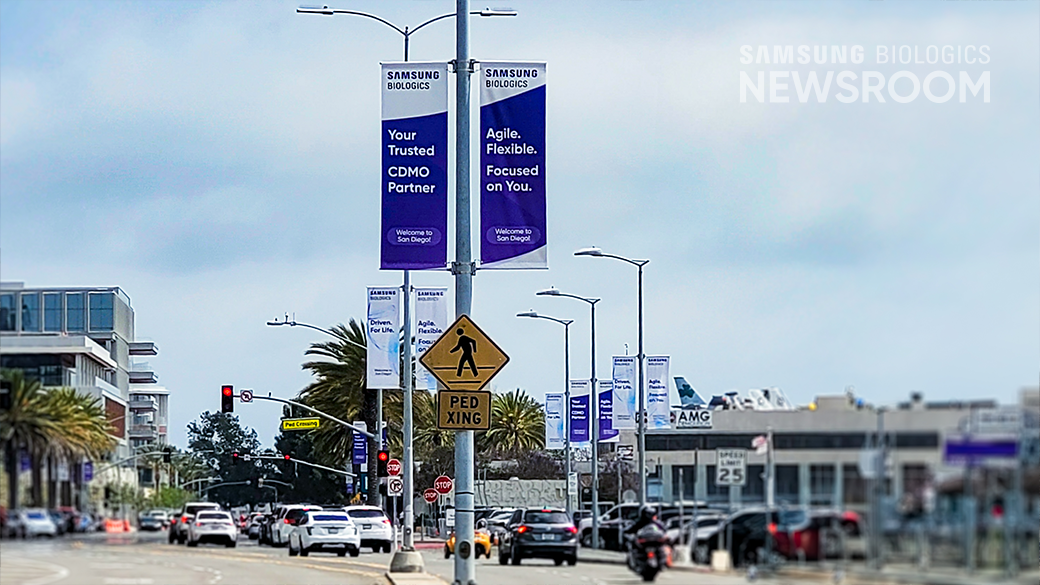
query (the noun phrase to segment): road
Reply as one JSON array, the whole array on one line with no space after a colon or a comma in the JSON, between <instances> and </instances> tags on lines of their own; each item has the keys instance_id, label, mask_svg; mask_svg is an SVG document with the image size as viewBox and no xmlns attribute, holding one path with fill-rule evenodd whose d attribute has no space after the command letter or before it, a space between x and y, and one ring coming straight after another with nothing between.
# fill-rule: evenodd
<instances>
[{"instance_id":1,"label":"road","mask_svg":"<svg viewBox=\"0 0 1040 585\"><path fill-rule=\"evenodd\" d=\"M94 534L46 540L0 542L0 585L387 585L385 574L391 555L365 552L358 558L340 558L332 554L313 553L307 558L289 557L285 548L261 547L241 536L235 549L211 545L190 549L184 546L167 544L165 532L121 535ZM477 575L478 583L492 585L551 585L555 584L622 585L641 583L640 579L622 565L585 563L556 567L551 561L527 560L520 566L500 566L494 553L492 558L478 560ZM744 577L669 571L659 575L657 583L692 585L732 585L747 583ZM441 550L422 551L428 573L451 583L454 561L444 559ZM766 584L785 581L758 580Z\"/></svg>"}]
</instances>

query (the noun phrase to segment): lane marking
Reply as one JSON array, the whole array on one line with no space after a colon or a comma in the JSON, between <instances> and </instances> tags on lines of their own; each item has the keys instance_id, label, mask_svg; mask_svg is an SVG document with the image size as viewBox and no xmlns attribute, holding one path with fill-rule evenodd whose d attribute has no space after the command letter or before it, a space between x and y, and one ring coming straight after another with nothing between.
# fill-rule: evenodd
<instances>
[{"instance_id":1,"label":"lane marking","mask_svg":"<svg viewBox=\"0 0 1040 585\"><path fill-rule=\"evenodd\" d=\"M37 566L55 573L38 577L21 582L21 585L48 585L57 581L64 579L69 576L69 570L62 566L52 563L24 558L13 559L6 561L9 563L17 563L19 562Z\"/></svg>"},{"instance_id":2,"label":"lane marking","mask_svg":"<svg viewBox=\"0 0 1040 585\"><path fill-rule=\"evenodd\" d=\"M286 566L297 567L302 566L322 570L352 574L363 576L380 576L383 574L370 571L363 571L325 565L321 565L310 563L288 562L278 560L262 554L240 555L219 554L202 551L193 551L193 554L199 554L214 558L223 559L233 559L252 562L256 561ZM180 554L176 551L142 551L150 554L161 555L173 555ZM342 561L343 563L353 565L353 561ZM382 566L376 566L385 571L386 568Z\"/></svg>"}]
</instances>

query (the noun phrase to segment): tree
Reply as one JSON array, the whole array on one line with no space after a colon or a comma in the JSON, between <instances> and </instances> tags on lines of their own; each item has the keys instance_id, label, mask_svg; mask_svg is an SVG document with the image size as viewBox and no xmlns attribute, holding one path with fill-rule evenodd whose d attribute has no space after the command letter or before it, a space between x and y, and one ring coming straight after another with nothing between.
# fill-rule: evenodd
<instances>
[{"instance_id":1,"label":"tree","mask_svg":"<svg viewBox=\"0 0 1040 585\"><path fill-rule=\"evenodd\" d=\"M484 435L481 442L483 448L501 455L515 455L521 452L544 448L544 412L542 406L518 387L515 391L503 394L495 394L492 399L490 428Z\"/></svg>"},{"instance_id":2,"label":"tree","mask_svg":"<svg viewBox=\"0 0 1040 585\"><path fill-rule=\"evenodd\" d=\"M250 481L252 485L229 485L213 488L210 492L211 498L231 507L257 503L265 499L265 494L256 485L256 480L264 475L276 473L272 463L252 457L260 454L260 442L254 429L247 430L241 426L237 416L229 414L205 411L197 421L193 421L187 426L189 448L196 456L216 463L215 474L221 478L220 483L232 483ZM238 461L232 456L236 451L239 455ZM252 460L246 461L248 455Z\"/></svg>"},{"instance_id":3,"label":"tree","mask_svg":"<svg viewBox=\"0 0 1040 585\"><path fill-rule=\"evenodd\" d=\"M293 485L290 489L279 486L279 496L284 501L295 501L342 504L346 502L345 486L346 476L287 461L275 463L280 473L279 480ZM313 441L313 432L296 432L290 431L279 434L275 440L275 447L278 453L283 455L287 454L296 459L315 463L318 458Z\"/></svg>"},{"instance_id":4,"label":"tree","mask_svg":"<svg viewBox=\"0 0 1040 585\"><path fill-rule=\"evenodd\" d=\"M98 399L70 388L45 389L39 380L28 380L20 370L4 370L0 375L11 387L11 407L0 413L0 437L8 467L11 508L17 506L17 482L19 453L24 451L29 455L32 467L33 502L37 505L43 505L42 478L42 465L51 457L56 456L72 459L83 457L100 459L109 452L114 445L113 430L109 424Z\"/></svg>"}]
</instances>

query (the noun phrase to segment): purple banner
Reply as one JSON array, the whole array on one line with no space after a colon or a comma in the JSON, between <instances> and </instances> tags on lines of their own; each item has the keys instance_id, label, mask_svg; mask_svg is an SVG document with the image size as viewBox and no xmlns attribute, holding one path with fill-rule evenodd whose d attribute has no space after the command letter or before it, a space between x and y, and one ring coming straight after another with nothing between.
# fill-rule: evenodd
<instances>
[{"instance_id":1,"label":"purple banner","mask_svg":"<svg viewBox=\"0 0 1040 585\"><path fill-rule=\"evenodd\" d=\"M480 75L481 131L481 200L480 247L481 269L547 269L546 227L545 132L546 118L545 63L510 63L482 62Z\"/></svg>"},{"instance_id":2,"label":"purple banner","mask_svg":"<svg viewBox=\"0 0 1040 585\"><path fill-rule=\"evenodd\" d=\"M84 483L92 481L94 472L93 465L92 461L85 461L82 466L82 480Z\"/></svg>"},{"instance_id":3,"label":"purple banner","mask_svg":"<svg viewBox=\"0 0 1040 585\"><path fill-rule=\"evenodd\" d=\"M30 457L28 453L22 452L19 459L20 461L20 467L19 465L20 472L23 472L31 470L32 464Z\"/></svg>"},{"instance_id":4,"label":"purple banner","mask_svg":"<svg viewBox=\"0 0 1040 585\"><path fill-rule=\"evenodd\" d=\"M590 400L590 380L570 380L570 443L584 443L590 441L590 420L589 416Z\"/></svg>"},{"instance_id":5,"label":"purple banner","mask_svg":"<svg viewBox=\"0 0 1040 585\"><path fill-rule=\"evenodd\" d=\"M419 269L444 268L447 264L447 193L448 186L447 151L447 72L445 63L383 63L382 69L382 199L380 269Z\"/></svg>"},{"instance_id":6,"label":"purple banner","mask_svg":"<svg viewBox=\"0 0 1040 585\"><path fill-rule=\"evenodd\" d=\"M613 402L613 385L612 380L602 380L598 382L599 389L598 432L600 442L612 442L618 440L619 431L614 429L612 424Z\"/></svg>"}]
</instances>

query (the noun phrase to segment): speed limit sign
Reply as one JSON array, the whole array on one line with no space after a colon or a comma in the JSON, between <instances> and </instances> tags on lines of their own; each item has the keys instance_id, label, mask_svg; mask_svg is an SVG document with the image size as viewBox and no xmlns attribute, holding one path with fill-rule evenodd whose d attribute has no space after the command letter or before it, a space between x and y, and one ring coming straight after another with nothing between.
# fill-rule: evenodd
<instances>
[{"instance_id":1,"label":"speed limit sign","mask_svg":"<svg viewBox=\"0 0 1040 585\"><path fill-rule=\"evenodd\" d=\"M716 449L716 485L742 486L746 485L747 450L741 449Z\"/></svg>"}]
</instances>

